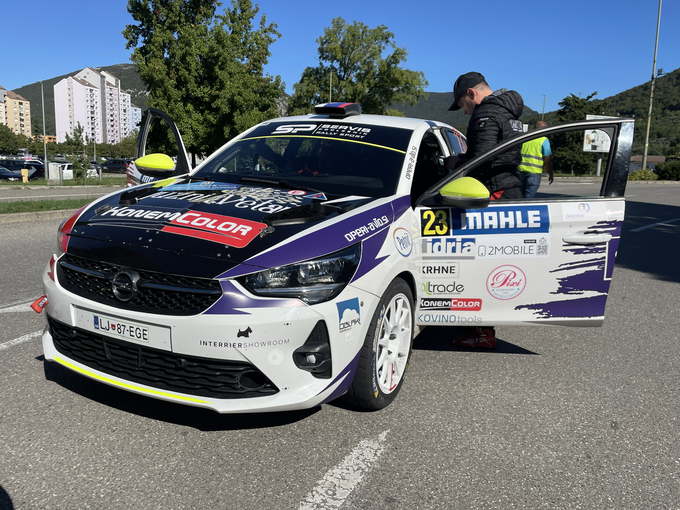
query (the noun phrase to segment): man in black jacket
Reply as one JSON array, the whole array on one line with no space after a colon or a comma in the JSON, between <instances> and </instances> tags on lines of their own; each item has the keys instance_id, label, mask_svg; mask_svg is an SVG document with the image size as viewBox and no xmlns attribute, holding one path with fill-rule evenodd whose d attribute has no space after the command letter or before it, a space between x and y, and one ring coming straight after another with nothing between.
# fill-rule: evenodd
<instances>
[{"instance_id":1,"label":"man in black jacket","mask_svg":"<svg viewBox=\"0 0 680 510\"><path fill-rule=\"evenodd\" d=\"M471 116L467 130L467 152L456 160L446 161L449 167L458 166L486 152L501 143L524 132L520 118L523 111L523 100L519 93L502 89L493 92L482 74L475 72L471 72L460 76L454 84L454 102L448 111L454 111L462 108L464 114ZM521 161L521 145L509 150L473 169L468 175L481 181L489 190L492 199L510 200L523 198L518 168ZM454 345L471 348L494 349L497 344L494 327L482 326L463 329L463 335L453 339Z\"/></svg>"},{"instance_id":2,"label":"man in black jacket","mask_svg":"<svg viewBox=\"0 0 680 510\"><path fill-rule=\"evenodd\" d=\"M467 151L459 160L447 162L447 166L457 166L488 151L497 145L524 132L520 118L523 111L523 100L519 93L502 89L493 92L483 76L475 71L459 76L454 85L454 101L448 111L454 111L462 108L464 113L471 116L467 130ZM477 167L468 175L481 181L489 190L493 199L522 199L518 166L521 161L521 145Z\"/></svg>"}]
</instances>

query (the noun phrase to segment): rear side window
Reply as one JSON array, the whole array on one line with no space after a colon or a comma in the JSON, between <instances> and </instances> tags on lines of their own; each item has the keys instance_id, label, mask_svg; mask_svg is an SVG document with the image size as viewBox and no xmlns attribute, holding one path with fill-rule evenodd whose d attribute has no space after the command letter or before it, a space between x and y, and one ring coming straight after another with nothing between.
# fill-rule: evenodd
<instances>
[{"instance_id":1,"label":"rear side window","mask_svg":"<svg viewBox=\"0 0 680 510\"><path fill-rule=\"evenodd\" d=\"M458 156L465 153L467 150L467 146L465 138L461 134L456 131L453 131L449 129L444 130L451 149L453 155Z\"/></svg>"}]
</instances>

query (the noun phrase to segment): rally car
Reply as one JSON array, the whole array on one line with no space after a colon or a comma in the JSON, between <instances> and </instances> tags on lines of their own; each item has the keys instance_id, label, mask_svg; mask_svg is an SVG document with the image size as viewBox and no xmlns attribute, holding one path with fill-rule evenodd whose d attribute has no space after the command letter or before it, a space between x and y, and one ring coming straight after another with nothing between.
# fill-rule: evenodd
<instances>
[{"instance_id":1,"label":"rally car","mask_svg":"<svg viewBox=\"0 0 680 510\"><path fill-rule=\"evenodd\" d=\"M236 137L195 168L191 168L177 128L163 111L148 110L139 136L136 169L153 181L107 195L78 211L58 228L58 251L49 261L43 275L47 324L43 337L45 358L92 379L139 394L225 413L295 410L317 406L342 396L362 408L381 409L393 400L404 383L415 334L424 326L519 325L601 325L624 217L624 195L634 122L622 118L578 122L524 134L451 172L443 159L466 151L465 137L441 122L362 114L359 104L336 103L317 106L314 114L266 121ZM555 136L598 128L610 141L601 190L589 197L545 196L523 201L490 201L488 190L467 173L502 152L539 136ZM177 155L145 154L151 121L166 120L176 139Z\"/></svg>"}]
</instances>

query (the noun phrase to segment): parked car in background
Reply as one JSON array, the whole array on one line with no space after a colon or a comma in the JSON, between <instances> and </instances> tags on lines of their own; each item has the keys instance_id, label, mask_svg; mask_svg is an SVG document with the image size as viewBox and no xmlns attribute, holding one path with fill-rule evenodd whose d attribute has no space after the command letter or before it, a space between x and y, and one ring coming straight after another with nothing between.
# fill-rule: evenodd
<instances>
[{"instance_id":1,"label":"parked car in background","mask_svg":"<svg viewBox=\"0 0 680 510\"><path fill-rule=\"evenodd\" d=\"M22 177L21 173L13 172L5 167L0 166L0 180L13 181L22 181Z\"/></svg>"},{"instance_id":2,"label":"parked car in background","mask_svg":"<svg viewBox=\"0 0 680 510\"><path fill-rule=\"evenodd\" d=\"M28 169L29 173L28 178L32 180L43 178L45 177L44 169L44 165L42 162L35 160L29 161L25 161L17 159L4 159L0 161L0 166L4 167L11 172L18 173L21 181L21 169Z\"/></svg>"},{"instance_id":3,"label":"parked car in background","mask_svg":"<svg viewBox=\"0 0 680 510\"><path fill-rule=\"evenodd\" d=\"M101 164L102 172L107 173L126 173L130 160L128 159L111 159L106 161Z\"/></svg>"}]
</instances>

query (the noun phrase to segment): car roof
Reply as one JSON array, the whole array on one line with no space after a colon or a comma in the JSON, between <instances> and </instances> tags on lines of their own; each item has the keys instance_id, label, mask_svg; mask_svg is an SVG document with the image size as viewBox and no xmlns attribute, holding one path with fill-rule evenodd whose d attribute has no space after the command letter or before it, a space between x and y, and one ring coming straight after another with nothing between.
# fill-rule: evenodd
<instances>
[{"instance_id":1,"label":"car roof","mask_svg":"<svg viewBox=\"0 0 680 510\"><path fill-rule=\"evenodd\" d=\"M366 114L351 115L342 118L334 116L319 114L304 115L289 117L284 117L273 119L267 122L303 122L308 121L331 121L335 123L358 124L392 127L413 130L425 123L432 127L446 127L450 128L453 126L437 121L428 120L406 117Z\"/></svg>"}]
</instances>

